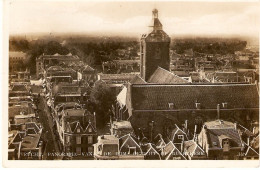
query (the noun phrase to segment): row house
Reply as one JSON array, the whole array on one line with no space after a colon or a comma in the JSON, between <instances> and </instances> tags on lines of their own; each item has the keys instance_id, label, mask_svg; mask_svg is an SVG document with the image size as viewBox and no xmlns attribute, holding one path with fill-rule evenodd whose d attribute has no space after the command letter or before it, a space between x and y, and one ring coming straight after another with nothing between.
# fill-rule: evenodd
<instances>
[{"instance_id":1,"label":"row house","mask_svg":"<svg viewBox=\"0 0 260 170\"><path fill-rule=\"evenodd\" d=\"M73 159L87 159L93 157L93 150L94 152L93 144L96 143L97 132L96 127L96 120L95 115L84 109L77 109L73 108L75 109L70 109L62 110L58 115L57 129L63 146L63 151L66 153L73 153Z\"/></svg>"},{"instance_id":2,"label":"row house","mask_svg":"<svg viewBox=\"0 0 260 170\"><path fill-rule=\"evenodd\" d=\"M98 140L96 144L94 144L94 159L97 160L144 160L144 155L141 147L138 143L138 140L133 136L129 134L124 136L120 138L115 137L114 135L103 135L98 137Z\"/></svg>"},{"instance_id":3,"label":"row house","mask_svg":"<svg viewBox=\"0 0 260 170\"><path fill-rule=\"evenodd\" d=\"M9 65L10 73L12 73L16 71L20 71L19 68L21 67L21 63L23 63L26 59L27 55L26 57L26 53L22 52L14 51L10 51L9 54Z\"/></svg>"},{"instance_id":4,"label":"row house","mask_svg":"<svg viewBox=\"0 0 260 170\"><path fill-rule=\"evenodd\" d=\"M39 77L44 75L44 72L48 67L53 66L58 66L60 65L67 66L72 63L79 63L80 61L79 57L77 55L73 55L70 53L66 55L61 55L57 53L53 55L47 55L43 54L36 59L36 75L38 79Z\"/></svg>"},{"instance_id":5,"label":"row house","mask_svg":"<svg viewBox=\"0 0 260 170\"><path fill-rule=\"evenodd\" d=\"M44 155L46 155L46 141L45 143L42 137L42 127L38 124L34 122L27 122L29 123L25 123L24 127L20 131L16 131L16 133L12 138L9 143L8 148L8 159L11 160L39 160L43 159Z\"/></svg>"}]
</instances>

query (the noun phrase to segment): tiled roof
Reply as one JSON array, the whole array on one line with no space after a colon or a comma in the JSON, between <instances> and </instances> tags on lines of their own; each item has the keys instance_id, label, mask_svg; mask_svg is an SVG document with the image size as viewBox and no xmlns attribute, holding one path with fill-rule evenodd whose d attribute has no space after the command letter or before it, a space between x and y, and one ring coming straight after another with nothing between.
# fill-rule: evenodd
<instances>
[{"instance_id":1,"label":"tiled roof","mask_svg":"<svg viewBox=\"0 0 260 170\"><path fill-rule=\"evenodd\" d=\"M226 129L207 129L207 136L209 143L209 147L212 148L222 148L221 145L219 137L220 136L224 135L230 138L232 148L233 147L242 147L242 142L239 134L237 130L236 129L228 128Z\"/></svg>"},{"instance_id":2,"label":"tiled roof","mask_svg":"<svg viewBox=\"0 0 260 170\"><path fill-rule=\"evenodd\" d=\"M129 82L132 84L146 84L146 82L138 75L137 75Z\"/></svg>"},{"instance_id":3,"label":"tiled roof","mask_svg":"<svg viewBox=\"0 0 260 170\"><path fill-rule=\"evenodd\" d=\"M199 102L201 105L201 109L217 109L217 104L221 104L227 101L227 108L259 108L259 96L256 85L250 84L211 84L172 85L166 85L144 84L142 85L132 85L131 92L132 93L128 93L127 107L133 107L134 110L169 110L169 103L174 103L174 109L196 109L195 102Z\"/></svg>"},{"instance_id":4,"label":"tiled roof","mask_svg":"<svg viewBox=\"0 0 260 170\"><path fill-rule=\"evenodd\" d=\"M162 155L163 154L166 160L168 160L172 159L173 156L179 156L183 158L181 159L186 159L182 154L176 147L172 142L169 142L163 149Z\"/></svg>"},{"instance_id":5,"label":"tiled roof","mask_svg":"<svg viewBox=\"0 0 260 170\"><path fill-rule=\"evenodd\" d=\"M14 85L12 89L12 92L19 91L28 91L25 85Z\"/></svg>"},{"instance_id":6,"label":"tiled roof","mask_svg":"<svg viewBox=\"0 0 260 170\"><path fill-rule=\"evenodd\" d=\"M25 136L22 141L21 148L29 148L27 149L32 148L32 149L36 148L40 139L40 134L30 134L26 136Z\"/></svg>"},{"instance_id":7,"label":"tiled roof","mask_svg":"<svg viewBox=\"0 0 260 170\"><path fill-rule=\"evenodd\" d=\"M189 83L188 81L183 79L176 75L160 67L159 66L151 76L149 80L148 79L148 83L163 84L178 84Z\"/></svg>"},{"instance_id":8,"label":"tiled roof","mask_svg":"<svg viewBox=\"0 0 260 170\"><path fill-rule=\"evenodd\" d=\"M185 156L186 155L194 156L199 155L204 155L204 156L206 155L204 150L194 141L192 140L188 140L190 141L184 141L183 145L184 149Z\"/></svg>"}]
</instances>

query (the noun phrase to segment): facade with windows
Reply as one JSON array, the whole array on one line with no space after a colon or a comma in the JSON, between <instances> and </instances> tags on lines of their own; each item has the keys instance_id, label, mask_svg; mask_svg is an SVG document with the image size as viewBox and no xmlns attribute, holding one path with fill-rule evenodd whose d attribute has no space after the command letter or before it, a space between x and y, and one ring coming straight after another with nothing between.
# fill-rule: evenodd
<instances>
[{"instance_id":1,"label":"facade with windows","mask_svg":"<svg viewBox=\"0 0 260 170\"><path fill-rule=\"evenodd\" d=\"M73 155L73 159L88 159L93 158L93 149L94 151L93 144L97 142L96 141L97 136L95 114L93 114L84 109L76 109L72 109L63 110L62 112L62 116L58 122L59 122L58 126L60 126L59 128L60 138L63 145L63 151L68 155Z\"/></svg>"}]
</instances>

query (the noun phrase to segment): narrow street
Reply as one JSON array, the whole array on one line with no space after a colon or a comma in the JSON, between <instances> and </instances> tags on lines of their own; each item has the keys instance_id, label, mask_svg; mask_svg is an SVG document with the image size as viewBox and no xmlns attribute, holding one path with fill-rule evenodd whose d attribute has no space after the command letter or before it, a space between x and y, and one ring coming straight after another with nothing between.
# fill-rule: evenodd
<instances>
[{"instance_id":1,"label":"narrow street","mask_svg":"<svg viewBox=\"0 0 260 170\"><path fill-rule=\"evenodd\" d=\"M53 122L51 114L48 108L44 98L45 97L41 96L40 95L38 107L39 109L39 119L43 126L43 135L44 139L47 143L46 153L47 155L47 160L60 159L62 158L54 155L56 154L59 154L60 152L58 145L58 140L55 136L53 126Z\"/></svg>"}]
</instances>

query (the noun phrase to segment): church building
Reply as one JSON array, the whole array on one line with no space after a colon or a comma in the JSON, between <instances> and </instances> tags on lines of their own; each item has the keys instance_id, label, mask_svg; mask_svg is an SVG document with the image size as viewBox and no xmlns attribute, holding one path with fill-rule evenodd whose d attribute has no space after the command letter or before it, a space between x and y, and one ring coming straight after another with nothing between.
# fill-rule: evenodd
<instances>
[{"instance_id":1,"label":"church building","mask_svg":"<svg viewBox=\"0 0 260 170\"><path fill-rule=\"evenodd\" d=\"M259 117L259 93L257 84L241 83L191 83L169 71L170 59L169 52L170 38L162 29L162 25L158 18L158 10L154 9L153 12L152 32L141 37L141 77L137 76L124 87L117 97L117 102L113 109L114 117L118 120L129 120L136 134L143 133L149 138L160 133L165 137L169 136L175 124L181 127L183 122L188 121L188 127L192 130L196 124L198 133L204 122L219 119L239 123L249 127L253 121L258 121Z\"/></svg>"}]
</instances>

